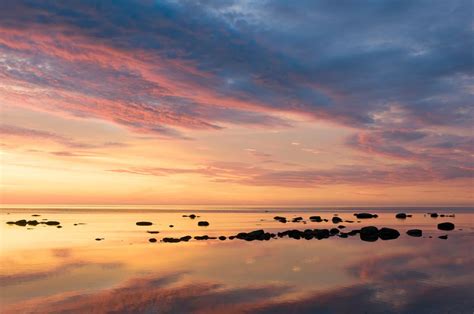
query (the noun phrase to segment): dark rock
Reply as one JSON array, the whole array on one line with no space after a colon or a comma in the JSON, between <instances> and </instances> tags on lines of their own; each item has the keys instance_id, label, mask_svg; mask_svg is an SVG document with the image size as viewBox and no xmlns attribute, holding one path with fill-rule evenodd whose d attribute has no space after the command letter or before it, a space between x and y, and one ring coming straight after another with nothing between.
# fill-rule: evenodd
<instances>
[{"instance_id":1,"label":"dark rock","mask_svg":"<svg viewBox=\"0 0 474 314\"><path fill-rule=\"evenodd\" d=\"M150 226L154 224L152 222L144 221L140 221L135 223L137 224L135 225L140 226Z\"/></svg>"},{"instance_id":2,"label":"dark rock","mask_svg":"<svg viewBox=\"0 0 474 314\"><path fill-rule=\"evenodd\" d=\"M175 226L173 225L169 225L170 228L173 228Z\"/></svg>"},{"instance_id":3,"label":"dark rock","mask_svg":"<svg viewBox=\"0 0 474 314\"><path fill-rule=\"evenodd\" d=\"M270 233L266 233L264 230L260 229L261 230L256 230L248 233L242 232L238 234L235 236L236 238L248 241L260 240L258 241L266 240L270 240L271 236L272 237Z\"/></svg>"},{"instance_id":4,"label":"dark rock","mask_svg":"<svg viewBox=\"0 0 474 314\"><path fill-rule=\"evenodd\" d=\"M349 236L355 236L355 235L360 233L360 230L352 230L347 233Z\"/></svg>"},{"instance_id":5,"label":"dark rock","mask_svg":"<svg viewBox=\"0 0 474 314\"><path fill-rule=\"evenodd\" d=\"M27 225L27 221L24 219L20 220L19 220L15 222L15 225L20 226L25 226Z\"/></svg>"},{"instance_id":6,"label":"dark rock","mask_svg":"<svg viewBox=\"0 0 474 314\"><path fill-rule=\"evenodd\" d=\"M421 237L422 235L422 230L418 229L411 229L406 232L409 236L416 237Z\"/></svg>"},{"instance_id":7,"label":"dark rock","mask_svg":"<svg viewBox=\"0 0 474 314\"><path fill-rule=\"evenodd\" d=\"M438 238L442 239L446 239L444 240L448 239L448 235L441 235L443 236L439 236Z\"/></svg>"},{"instance_id":8,"label":"dark rock","mask_svg":"<svg viewBox=\"0 0 474 314\"><path fill-rule=\"evenodd\" d=\"M181 241L179 238L166 237L162 239L163 242L168 243L177 243Z\"/></svg>"},{"instance_id":9,"label":"dark rock","mask_svg":"<svg viewBox=\"0 0 474 314\"><path fill-rule=\"evenodd\" d=\"M394 216L398 219L405 219L407 218L407 214L405 213L399 213Z\"/></svg>"},{"instance_id":10,"label":"dark rock","mask_svg":"<svg viewBox=\"0 0 474 314\"><path fill-rule=\"evenodd\" d=\"M363 213L355 213L354 216L355 216L359 219L364 219L377 218L378 216L377 214Z\"/></svg>"},{"instance_id":11,"label":"dark rock","mask_svg":"<svg viewBox=\"0 0 474 314\"><path fill-rule=\"evenodd\" d=\"M94 240L99 241L101 241L105 239L103 238L97 238Z\"/></svg>"},{"instance_id":12,"label":"dark rock","mask_svg":"<svg viewBox=\"0 0 474 314\"><path fill-rule=\"evenodd\" d=\"M58 225L57 228L62 228L62 226L60 225Z\"/></svg>"},{"instance_id":13,"label":"dark rock","mask_svg":"<svg viewBox=\"0 0 474 314\"><path fill-rule=\"evenodd\" d=\"M439 223L437 227L438 227L439 230L450 231L454 229L455 227L456 226L452 223L448 222L443 222L445 223Z\"/></svg>"},{"instance_id":14,"label":"dark rock","mask_svg":"<svg viewBox=\"0 0 474 314\"><path fill-rule=\"evenodd\" d=\"M380 239L385 240L390 240L397 239L400 235L399 231L389 228L383 228L379 230L379 235Z\"/></svg>"},{"instance_id":15,"label":"dark rock","mask_svg":"<svg viewBox=\"0 0 474 314\"><path fill-rule=\"evenodd\" d=\"M350 220L345 220L345 222L350 223L354 223L354 221Z\"/></svg>"},{"instance_id":16,"label":"dark rock","mask_svg":"<svg viewBox=\"0 0 474 314\"><path fill-rule=\"evenodd\" d=\"M361 228L360 233L360 239L364 241L370 242L374 242L377 241L379 235L378 230L376 227L372 226L369 226Z\"/></svg>"},{"instance_id":17,"label":"dark rock","mask_svg":"<svg viewBox=\"0 0 474 314\"><path fill-rule=\"evenodd\" d=\"M152 243L158 242L157 241L157 239L155 238L149 238L149 240L148 241Z\"/></svg>"},{"instance_id":18,"label":"dark rock","mask_svg":"<svg viewBox=\"0 0 474 314\"><path fill-rule=\"evenodd\" d=\"M313 222L322 222L322 218L319 216L310 216L309 219Z\"/></svg>"},{"instance_id":19,"label":"dark rock","mask_svg":"<svg viewBox=\"0 0 474 314\"><path fill-rule=\"evenodd\" d=\"M158 231L147 231L147 233L152 234L157 234L160 232Z\"/></svg>"},{"instance_id":20,"label":"dark rock","mask_svg":"<svg viewBox=\"0 0 474 314\"><path fill-rule=\"evenodd\" d=\"M346 233L340 233L339 236L341 238L348 238L348 234Z\"/></svg>"},{"instance_id":21,"label":"dark rock","mask_svg":"<svg viewBox=\"0 0 474 314\"><path fill-rule=\"evenodd\" d=\"M56 221L48 221L44 224L52 226L56 226L60 224L60 222Z\"/></svg>"},{"instance_id":22,"label":"dark rock","mask_svg":"<svg viewBox=\"0 0 474 314\"><path fill-rule=\"evenodd\" d=\"M292 222L299 222L303 220L303 217L296 217L292 219Z\"/></svg>"},{"instance_id":23,"label":"dark rock","mask_svg":"<svg viewBox=\"0 0 474 314\"><path fill-rule=\"evenodd\" d=\"M439 215L436 213L430 213L430 217L433 218L437 218Z\"/></svg>"},{"instance_id":24,"label":"dark rock","mask_svg":"<svg viewBox=\"0 0 474 314\"><path fill-rule=\"evenodd\" d=\"M205 221L199 221L198 224L198 226L209 226L209 222Z\"/></svg>"},{"instance_id":25,"label":"dark rock","mask_svg":"<svg viewBox=\"0 0 474 314\"><path fill-rule=\"evenodd\" d=\"M331 228L333 229L329 229L331 230L329 231L331 235L334 235L339 233L340 232L339 229L335 228Z\"/></svg>"},{"instance_id":26,"label":"dark rock","mask_svg":"<svg viewBox=\"0 0 474 314\"><path fill-rule=\"evenodd\" d=\"M337 224L343 221L341 218L337 217L333 217L332 220L333 223L336 224Z\"/></svg>"},{"instance_id":27,"label":"dark rock","mask_svg":"<svg viewBox=\"0 0 474 314\"><path fill-rule=\"evenodd\" d=\"M226 236L219 236L219 240L223 241L226 240Z\"/></svg>"},{"instance_id":28,"label":"dark rock","mask_svg":"<svg viewBox=\"0 0 474 314\"><path fill-rule=\"evenodd\" d=\"M42 215L36 214L32 214L33 217L38 217Z\"/></svg>"},{"instance_id":29,"label":"dark rock","mask_svg":"<svg viewBox=\"0 0 474 314\"><path fill-rule=\"evenodd\" d=\"M340 225L336 228L343 229L347 227L343 225Z\"/></svg>"},{"instance_id":30,"label":"dark rock","mask_svg":"<svg viewBox=\"0 0 474 314\"><path fill-rule=\"evenodd\" d=\"M188 235L186 236L184 236L180 238L180 241L188 242L192 237Z\"/></svg>"},{"instance_id":31,"label":"dark rock","mask_svg":"<svg viewBox=\"0 0 474 314\"><path fill-rule=\"evenodd\" d=\"M16 223L13 221L8 221L7 220L6 224L12 225Z\"/></svg>"},{"instance_id":32,"label":"dark rock","mask_svg":"<svg viewBox=\"0 0 474 314\"><path fill-rule=\"evenodd\" d=\"M287 223L287 219L284 217L280 216L276 216L275 215L274 220L276 220L282 223Z\"/></svg>"}]
</instances>

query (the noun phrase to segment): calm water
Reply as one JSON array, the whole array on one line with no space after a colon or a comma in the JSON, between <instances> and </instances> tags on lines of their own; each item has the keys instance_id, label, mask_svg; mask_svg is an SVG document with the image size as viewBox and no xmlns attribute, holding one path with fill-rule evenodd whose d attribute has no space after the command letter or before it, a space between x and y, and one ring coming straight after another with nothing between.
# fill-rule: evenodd
<instances>
[{"instance_id":1,"label":"calm water","mask_svg":"<svg viewBox=\"0 0 474 314\"><path fill-rule=\"evenodd\" d=\"M122 313L474 313L474 212L471 208L375 209L314 209L162 207L123 207L3 208L0 214L1 250L0 297L2 313L105 313L109 312ZM370 225L397 229L401 235L395 240L364 242L357 236L342 238L336 236L320 240L297 240L289 238L278 238L267 241L215 240L168 243L159 242L165 237L179 237L190 235L228 236L259 229L274 233L291 229L333 228L339 225L346 225L345 232ZM36 226L18 226L5 223L20 220L45 219L59 221L62 228L40 224ZM272 219L277 215L292 218L302 216L305 222L283 224ZM362 211L379 214L378 218L357 221L353 213ZM436 229L439 222L453 222L456 228L451 232ZM423 229L423 238L410 237L404 232L414 228ZM412 213L413 217L402 220L394 218L397 212ZM329 222L310 222L308 216L319 215ZM331 223L334 214L353 223ZM435 212L456 216L432 218L425 213ZM151 221L153 226L137 226L136 221ZM201 219L211 223L208 227L196 226ZM181 216L192 213L199 215L195 220ZM151 237L158 239L156 243L148 242ZM447 240L437 238L447 234ZM160 231L151 235L146 231Z\"/></svg>"}]
</instances>

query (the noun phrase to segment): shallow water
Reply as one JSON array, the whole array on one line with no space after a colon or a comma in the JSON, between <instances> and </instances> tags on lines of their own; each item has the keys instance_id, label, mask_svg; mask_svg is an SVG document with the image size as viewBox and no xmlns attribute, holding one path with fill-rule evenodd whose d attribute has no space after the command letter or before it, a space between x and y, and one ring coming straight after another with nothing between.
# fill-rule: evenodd
<instances>
[{"instance_id":1,"label":"shallow water","mask_svg":"<svg viewBox=\"0 0 474 314\"><path fill-rule=\"evenodd\" d=\"M1 313L105 312L146 313L345 313L474 313L474 213L472 209L427 208L383 209L219 208L130 207L4 208L0 214L1 249L0 290ZM162 238L190 235L228 236L259 229L274 233L291 229L333 228L342 224L348 232L368 225L398 229L401 235L395 240L369 242L361 241L359 237L298 240L287 238L276 238L268 241L216 240L163 243ZM20 219L44 219L60 221L62 228L41 224L34 227L5 224ZM307 223L279 223L272 218L277 215L290 219L301 215ZM352 213L364 211L379 214L377 219L357 220ZM453 231L438 231L437 224L446 220L457 225ZM421 228L424 233L422 238L408 237L406 229ZM335 215L355 223L332 224L331 218ZM319 215L330 220L320 223L310 222L308 216ZM402 220L394 218L397 212L412 213L413 217ZM432 218L425 213L436 212L456 216ZM152 221L154 226L137 226L136 221ZM209 227L196 226L199 220L210 221ZM182 216L191 213L201 216L193 220ZM148 230L159 230L160 234L147 234ZM437 237L446 233L449 239L444 240ZM159 242L149 243L148 238L156 238Z\"/></svg>"}]
</instances>

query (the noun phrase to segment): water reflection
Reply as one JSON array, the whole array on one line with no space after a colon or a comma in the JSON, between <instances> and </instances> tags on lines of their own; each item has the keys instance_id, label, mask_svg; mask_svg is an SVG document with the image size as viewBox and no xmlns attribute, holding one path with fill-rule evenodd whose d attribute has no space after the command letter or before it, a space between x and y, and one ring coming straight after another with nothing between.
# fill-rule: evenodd
<instances>
[{"instance_id":1,"label":"water reflection","mask_svg":"<svg viewBox=\"0 0 474 314\"><path fill-rule=\"evenodd\" d=\"M72 223L80 218L88 223L82 230L66 225L60 230L45 229L40 245L27 247L22 243L16 248L10 244L3 247L0 276L2 312L9 313L243 313L471 313L474 308L474 268L472 214L465 214L456 217L456 225L463 229L452 231L447 242L434 237L413 238L406 236L402 230L416 226L436 236L436 223L421 214L412 221L402 222L393 219L393 214L379 217L384 226L395 227L403 233L398 239L389 241L363 242L357 238L298 241L286 238L263 242L229 241L192 242L175 244L160 243L152 244L147 242L146 230L137 230L134 225L135 219L109 218L111 225L104 222L94 226L95 217L58 217ZM207 234L235 233L235 226L253 228L261 216L238 216L234 214L209 219L214 229L206 229ZM188 230L176 216L169 220L153 217L162 222L160 237L186 232L203 232L199 229ZM54 242L59 233L72 239L71 245L64 245L62 241ZM89 234L106 233L106 241L94 242ZM164 229L173 219L180 231ZM36 241L29 231L23 230L23 237L32 242ZM264 228L282 228L275 221ZM19 233L18 229L8 229L8 232ZM228 225L228 220L233 220L236 224ZM44 243L47 238L52 241Z\"/></svg>"}]
</instances>

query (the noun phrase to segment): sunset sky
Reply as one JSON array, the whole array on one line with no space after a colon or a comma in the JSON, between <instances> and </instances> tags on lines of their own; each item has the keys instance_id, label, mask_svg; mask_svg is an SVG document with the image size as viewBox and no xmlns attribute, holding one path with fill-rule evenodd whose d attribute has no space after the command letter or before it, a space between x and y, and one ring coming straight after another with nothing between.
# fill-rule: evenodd
<instances>
[{"instance_id":1,"label":"sunset sky","mask_svg":"<svg viewBox=\"0 0 474 314\"><path fill-rule=\"evenodd\" d=\"M473 32L473 1L269 1L253 0L151 1L89 1L1 0L0 5L0 123L1 203L119 204L428 205L472 205L474 190Z\"/></svg>"}]
</instances>

